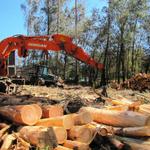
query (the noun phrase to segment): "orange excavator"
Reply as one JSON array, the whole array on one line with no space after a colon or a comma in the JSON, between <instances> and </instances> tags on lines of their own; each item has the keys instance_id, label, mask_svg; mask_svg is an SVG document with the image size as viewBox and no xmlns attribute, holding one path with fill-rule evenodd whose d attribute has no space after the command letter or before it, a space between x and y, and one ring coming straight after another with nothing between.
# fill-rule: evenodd
<instances>
[{"instance_id":1,"label":"orange excavator","mask_svg":"<svg viewBox=\"0 0 150 150\"><path fill-rule=\"evenodd\" d=\"M48 51L53 51L57 52L63 50L69 55L91 66L100 70L104 69L103 68L103 64L99 63L98 63L93 59L80 47L74 44L72 38L68 36L60 34L55 34L51 36L28 36L20 35L9 37L5 39L0 42L0 80L7 76L7 60L11 52L18 50L18 56L21 57L27 57L28 55L28 51L31 50L38 50L45 51L46 54L48 54ZM5 89L1 91L0 92L7 91L12 91L13 88L9 88L10 82L6 82L0 81L0 89Z\"/></svg>"},{"instance_id":2,"label":"orange excavator","mask_svg":"<svg viewBox=\"0 0 150 150\"><path fill-rule=\"evenodd\" d=\"M33 50L41 50L46 52L50 51L54 51L57 52L63 50L69 55L70 55L79 60L91 66L100 70L104 69L103 68L103 64L98 63L93 59L80 47L79 47L73 43L73 39L70 37L65 35L59 34L55 34L51 36L27 36L21 35L9 37L5 39L0 42L0 76L6 76L7 74L7 60L9 56L12 51L18 50L18 56L21 57L27 57L28 55L28 51L32 49Z\"/></svg>"}]
</instances>

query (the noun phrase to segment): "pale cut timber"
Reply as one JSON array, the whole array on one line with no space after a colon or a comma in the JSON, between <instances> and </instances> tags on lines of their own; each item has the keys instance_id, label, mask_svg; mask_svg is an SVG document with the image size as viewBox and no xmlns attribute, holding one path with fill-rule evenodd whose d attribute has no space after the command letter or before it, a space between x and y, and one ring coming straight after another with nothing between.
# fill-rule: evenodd
<instances>
[{"instance_id":1,"label":"pale cut timber","mask_svg":"<svg viewBox=\"0 0 150 150\"><path fill-rule=\"evenodd\" d=\"M59 145L53 150L73 150L73 149L65 147L63 146Z\"/></svg>"},{"instance_id":2,"label":"pale cut timber","mask_svg":"<svg viewBox=\"0 0 150 150\"><path fill-rule=\"evenodd\" d=\"M144 126L140 127L135 127L121 128L114 128L114 133L119 135L134 136L134 137L141 136L145 136L143 137L148 136L150 136L150 126Z\"/></svg>"},{"instance_id":3,"label":"pale cut timber","mask_svg":"<svg viewBox=\"0 0 150 150\"><path fill-rule=\"evenodd\" d=\"M93 121L92 118L91 114L88 112L82 112L78 114L74 114L74 124L77 125L84 125L89 123Z\"/></svg>"},{"instance_id":4,"label":"pale cut timber","mask_svg":"<svg viewBox=\"0 0 150 150\"><path fill-rule=\"evenodd\" d=\"M68 115L61 116L50 118L40 119L37 123L36 125L39 126L43 126L47 127L56 126L64 127L66 129L71 129L69 128L73 127L74 123L73 116L73 114Z\"/></svg>"},{"instance_id":5,"label":"pale cut timber","mask_svg":"<svg viewBox=\"0 0 150 150\"><path fill-rule=\"evenodd\" d=\"M8 119L13 121L14 122L21 124L29 125L33 125L37 123L37 122L41 117L42 113L41 113L42 111L40 107L36 104L32 104L34 105L22 105L12 106L8 106L0 107L0 114L8 118Z\"/></svg>"},{"instance_id":6,"label":"pale cut timber","mask_svg":"<svg viewBox=\"0 0 150 150\"><path fill-rule=\"evenodd\" d=\"M130 146L132 150L150 150L150 142L141 140L139 140L131 138L117 137L118 138L122 140L120 141L122 141Z\"/></svg>"},{"instance_id":7,"label":"pale cut timber","mask_svg":"<svg viewBox=\"0 0 150 150\"><path fill-rule=\"evenodd\" d=\"M139 110L137 110L141 113L145 114L150 115L150 104L144 104L139 106Z\"/></svg>"},{"instance_id":8,"label":"pale cut timber","mask_svg":"<svg viewBox=\"0 0 150 150\"><path fill-rule=\"evenodd\" d=\"M93 128L91 128L86 125L81 125L83 126L74 126L68 131L68 135L69 139L78 141L84 143L90 143L93 138L94 134L94 132Z\"/></svg>"},{"instance_id":9,"label":"pale cut timber","mask_svg":"<svg viewBox=\"0 0 150 150\"><path fill-rule=\"evenodd\" d=\"M43 148L48 146L49 148L49 150L51 150L57 146L57 141L56 136L52 127L46 128L48 127L36 126L23 126L25 127L21 127L18 132L19 132L19 136L29 143L36 146L40 148Z\"/></svg>"},{"instance_id":10,"label":"pale cut timber","mask_svg":"<svg viewBox=\"0 0 150 150\"><path fill-rule=\"evenodd\" d=\"M63 109L61 105L49 105L47 106L42 106L42 110L43 114L42 117L44 118L48 118L60 116L63 116Z\"/></svg>"},{"instance_id":11,"label":"pale cut timber","mask_svg":"<svg viewBox=\"0 0 150 150\"><path fill-rule=\"evenodd\" d=\"M0 149L3 150L9 150L9 149L11 146L13 141L16 139L13 134L8 134L5 138L2 145Z\"/></svg>"},{"instance_id":12,"label":"pale cut timber","mask_svg":"<svg viewBox=\"0 0 150 150\"><path fill-rule=\"evenodd\" d=\"M8 124L7 126L6 126L0 130L0 140L1 138L10 127Z\"/></svg>"},{"instance_id":13,"label":"pale cut timber","mask_svg":"<svg viewBox=\"0 0 150 150\"><path fill-rule=\"evenodd\" d=\"M119 150L123 148L124 144L119 140L114 137L109 137L110 142L114 145L115 145L115 147Z\"/></svg>"},{"instance_id":14,"label":"pale cut timber","mask_svg":"<svg viewBox=\"0 0 150 150\"><path fill-rule=\"evenodd\" d=\"M76 150L90 150L89 145L87 144L76 141L66 140L64 144L62 145L65 147L66 147Z\"/></svg>"},{"instance_id":15,"label":"pale cut timber","mask_svg":"<svg viewBox=\"0 0 150 150\"><path fill-rule=\"evenodd\" d=\"M119 111L111 110L101 109L89 107L83 107L80 109L80 113L81 112L87 111L90 112L92 116L94 121L105 124L114 126L123 127L130 127L143 126L150 125L150 116L145 115L137 112L129 111Z\"/></svg>"},{"instance_id":16,"label":"pale cut timber","mask_svg":"<svg viewBox=\"0 0 150 150\"><path fill-rule=\"evenodd\" d=\"M58 144L63 144L67 139L67 132L65 128L63 127L53 127L57 140Z\"/></svg>"}]
</instances>

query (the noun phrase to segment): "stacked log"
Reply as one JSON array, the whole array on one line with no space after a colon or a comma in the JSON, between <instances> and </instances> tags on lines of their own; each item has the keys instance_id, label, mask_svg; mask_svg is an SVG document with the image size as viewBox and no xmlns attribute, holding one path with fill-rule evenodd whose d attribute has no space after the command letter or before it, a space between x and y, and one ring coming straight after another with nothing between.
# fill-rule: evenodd
<instances>
[{"instance_id":1,"label":"stacked log","mask_svg":"<svg viewBox=\"0 0 150 150\"><path fill-rule=\"evenodd\" d=\"M134 76L127 80L123 83L120 85L124 88L129 88L133 90L137 90L141 91L150 90L150 74L138 73L140 74L137 74Z\"/></svg>"},{"instance_id":2,"label":"stacked log","mask_svg":"<svg viewBox=\"0 0 150 150\"><path fill-rule=\"evenodd\" d=\"M112 105L103 108L85 107L80 108L79 112L65 115L63 113L62 107L58 105L51 106L51 105L46 106L34 104L26 105L17 105L0 107L0 116L6 117L14 123L9 125L6 123L0 123L0 149L4 150L7 149L13 149L14 143L17 143L17 147L19 145L20 149L28 150L33 146L39 148L47 148L50 150L71 150L75 149L82 150L89 150L93 147L91 145L93 141L98 141L100 146L105 138L104 142L108 141L117 149L123 149L127 143L133 150L142 148L146 150L150 149L150 145L148 141L146 142L140 139L139 141L129 140L122 136L133 137L142 137L146 138L150 137L150 115L149 111L150 105L146 104L141 105L139 102L131 102L126 99L121 99L119 104L119 99L117 100L109 100ZM131 106L135 108L136 106L136 110L131 108ZM15 130L13 129L15 126ZM142 142L139 144L138 142Z\"/></svg>"}]
</instances>

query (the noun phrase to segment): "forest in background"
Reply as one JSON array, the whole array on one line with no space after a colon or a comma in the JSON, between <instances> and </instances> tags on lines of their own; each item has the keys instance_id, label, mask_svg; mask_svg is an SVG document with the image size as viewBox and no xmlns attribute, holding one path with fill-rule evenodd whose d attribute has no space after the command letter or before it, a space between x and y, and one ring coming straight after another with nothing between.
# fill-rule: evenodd
<instances>
[{"instance_id":1,"label":"forest in background","mask_svg":"<svg viewBox=\"0 0 150 150\"><path fill-rule=\"evenodd\" d=\"M105 84L105 81L115 80L119 83L126 80L136 73L143 72L147 73L150 72L150 4L149 0L105 0L107 4L101 9L93 8L91 15L87 14L85 10L84 0L73 0L75 1L67 0L25 0L21 7L25 17L25 23L28 35L51 35L55 33L60 33L72 36L76 44L80 46L96 60L104 64L105 68L106 69L101 72L93 68L66 55L63 51L58 53L50 52L47 61L44 52L39 52L31 51L29 57L24 62L25 66L42 62L47 64L51 69L53 74L60 76L65 80L75 80L76 83L81 82L86 82L90 84L95 83L95 82ZM101 0L98 1L101 3Z\"/></svg>"}]
</instances>

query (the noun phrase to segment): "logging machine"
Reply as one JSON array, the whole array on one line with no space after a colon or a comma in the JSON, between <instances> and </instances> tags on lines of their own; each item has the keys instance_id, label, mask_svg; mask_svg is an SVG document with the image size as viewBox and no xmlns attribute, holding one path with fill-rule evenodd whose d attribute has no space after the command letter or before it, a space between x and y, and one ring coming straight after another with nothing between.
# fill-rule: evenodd
<instances>
[{"instance_id":1,"label":"logging machine","mask_svg":"<svg viewBox=\"0 0 150 150\"><path fill-rule=\"evenodd\" d=\"M66 52L66 54L71 56L91 66L100 70L104 69L103 68L103 64L99 63L98 63L92 58L80 47L74 44L72 38L68 36L60 34L55 34L51 36L28 36L20 35L9 37L5 39L0 42L0 76L5 77L3 76L7 76L7 60L11 52L18 50L18 56L21 57L27 57L28 55L28 51L31 50L39 50L44 51L47 55L48 53L48 51L53 51L57 52L62 50Z\"/></svg>"}]
</instances>

